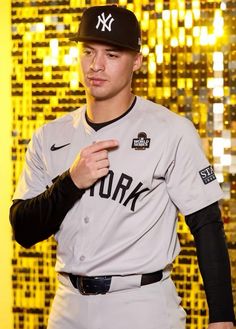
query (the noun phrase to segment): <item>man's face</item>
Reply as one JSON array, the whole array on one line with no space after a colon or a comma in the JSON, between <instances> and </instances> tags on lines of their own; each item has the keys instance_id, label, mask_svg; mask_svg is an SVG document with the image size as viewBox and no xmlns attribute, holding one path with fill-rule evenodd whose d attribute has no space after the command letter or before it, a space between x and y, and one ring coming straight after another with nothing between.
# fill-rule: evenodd
<instances>
[{"instance_id":1,"label":"man's face","mask_svg":"<svg viewBox=\"0 0 236 329\"><path fill-rule=\"evenodd\" d=\"M141 54L132 51L120 49L114 46L90 42L88 43L83 43L79 44L79 68L80 80L85 89L87 97L97 100L104 100L112 98L118 95L124 95L130 92L133 71L140 69L142 58Z\"/></svg>"}]
</instances>

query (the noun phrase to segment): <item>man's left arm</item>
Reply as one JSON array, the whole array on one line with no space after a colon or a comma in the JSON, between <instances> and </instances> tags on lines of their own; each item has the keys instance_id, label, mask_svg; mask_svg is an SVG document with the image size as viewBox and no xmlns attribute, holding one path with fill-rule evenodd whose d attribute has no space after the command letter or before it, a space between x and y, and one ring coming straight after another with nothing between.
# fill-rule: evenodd
<instances>
[{"instance_id":1,"label":"man's left arm","mask_svg":"<svg viewBox=\"0 0 236 329\"><path fill-rule=\"evenodd\" d=\"M209 309L209 325L208 329L233 329L233 322L235 325L235 318L233 304L230 264L223 224L219 207L217 202L185 217L187 223L194 237L196 248L199 267L202 276Z\"/></svg>"}]
</instances>

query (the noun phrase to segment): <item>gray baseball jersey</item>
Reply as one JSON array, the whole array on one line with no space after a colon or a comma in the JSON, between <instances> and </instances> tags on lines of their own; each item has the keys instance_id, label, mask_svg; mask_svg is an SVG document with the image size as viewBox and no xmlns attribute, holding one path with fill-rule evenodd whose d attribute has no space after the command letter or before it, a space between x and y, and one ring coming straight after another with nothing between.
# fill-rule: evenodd
<instances>
[{"instance_id":1,"label":"gray baseball jersey","mask_svg":"<svg viewBox=\"0 0 236 329\"><path fill-rule=\"evenodd\" d=\"M110 167L108 175L96 182L68 212L55 236L58 243L56 270L66 272L90 276L99 275L121 275L147 273L162 269L172 262L180 250L176 229L178 210L186 216L222 198L222 191L210 166L202 150L200 138L190 121L153 102L138 97L135 105L127 115L95 132L87 123L85 117L86 106L79 109L45 125L36 131L28 147L25 166L14 195L14 199L26 199L34 197L51 185L53 179L68 169L82 148L100 140L115 139L119 140L119 147L109 152Z\"/></svg>"}]
</instances>

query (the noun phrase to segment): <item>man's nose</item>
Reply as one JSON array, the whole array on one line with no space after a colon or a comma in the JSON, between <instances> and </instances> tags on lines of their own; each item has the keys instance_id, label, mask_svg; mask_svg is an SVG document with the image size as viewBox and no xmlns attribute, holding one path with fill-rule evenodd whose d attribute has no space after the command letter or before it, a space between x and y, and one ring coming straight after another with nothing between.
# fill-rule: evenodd
<instances>
[{"instance_id":1,"label":"man's nose","mask_svg":"<svg viewBox=\"0 0 236 329\"><path fill-rule=\"evenodd\" d=\"M103 54L96 53L98 54L95 54L90 65L90 68L94 71L99 71L104 70L105 66L104 58Z\"/></svg>"}]
</instances>

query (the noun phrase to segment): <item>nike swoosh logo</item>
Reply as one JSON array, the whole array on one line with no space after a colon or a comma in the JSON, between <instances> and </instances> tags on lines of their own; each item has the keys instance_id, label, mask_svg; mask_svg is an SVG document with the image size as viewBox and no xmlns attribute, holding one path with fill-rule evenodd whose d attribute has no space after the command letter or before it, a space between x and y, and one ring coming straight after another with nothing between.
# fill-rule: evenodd
<instances>
[{"instance_id":1,"label":"nike swoosh logo","mask_svg":"<svg viewBox=\"0 0 236 329\"><path fill-rule=\"evenodd\" d=\"M60 146L55 146L55 144L52 145L50 149L51 151L55 151L67 146L71 144L72 143L68 143Z\"/></svg>"}]
</instances>

